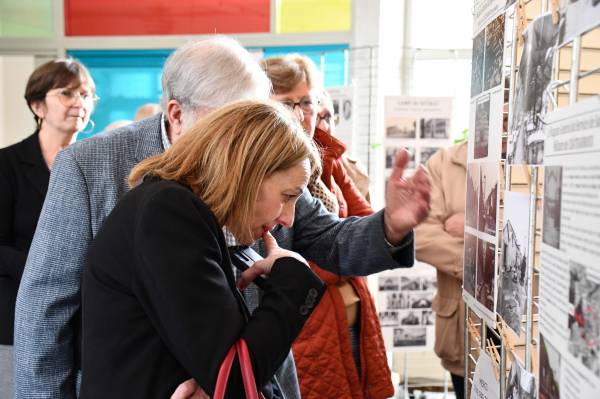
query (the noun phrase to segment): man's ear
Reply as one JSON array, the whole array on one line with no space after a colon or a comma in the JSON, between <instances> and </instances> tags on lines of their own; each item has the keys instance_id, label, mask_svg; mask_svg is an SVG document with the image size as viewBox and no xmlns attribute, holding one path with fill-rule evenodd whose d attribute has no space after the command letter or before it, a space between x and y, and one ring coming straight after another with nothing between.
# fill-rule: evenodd
<instances>
[{"instance_id":1,"label":"man's ear","mask_svg":"<svg viewBox=\"0 0 600 399\"><path fill-rule=\"evenodd\" d=\"M183 112L181 104L176 100L170 100L167 104L167 110L166 115L168 122L168 135L171 143L174 143L181 134L183 130Z\"/></svg>"}]
</instances>

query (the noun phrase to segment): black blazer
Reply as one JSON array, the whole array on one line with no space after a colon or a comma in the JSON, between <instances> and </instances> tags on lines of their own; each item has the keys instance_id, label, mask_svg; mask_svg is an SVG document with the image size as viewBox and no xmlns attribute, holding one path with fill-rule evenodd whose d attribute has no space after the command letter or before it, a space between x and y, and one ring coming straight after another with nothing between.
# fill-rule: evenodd
<instances>
[{"instance_id":1,"label":"black blazer","mask_svg":"<svg viewBox=\"0 0 600 399\"><path fill-rule=\"evenodd\" d=\"M42 154L37 132L18 143L0 150L0 344L7 345L12 345L13 341L15 306L16 296L30 246L48 187L50 173Z\"/></svg>"},{"instance_id":2,"label":"black blazer","mask_svg":"<svg viewBox=\"0 0 600 399\"><path fill-rule=\"evenodd\" d=\"M258 387L265 386L287 355L295 338L324 291L323 283L305 265L293 258L281 258L275 263L265 289L261 304L250 317L241 293L236 289L233 271L223 234L214 216L189 188L174 182L152 179L131 190L120 200L99 231L88 252L87 264L83 271L82 308L83 333L81 398L168 398L181 382L193 377L209 395L213 395L218 369L227 351L240 336L246 339L251 355ZM227 397L242 398L243 391L239 366L236 361L230 380Z\"/></svg>"}]
</instances>

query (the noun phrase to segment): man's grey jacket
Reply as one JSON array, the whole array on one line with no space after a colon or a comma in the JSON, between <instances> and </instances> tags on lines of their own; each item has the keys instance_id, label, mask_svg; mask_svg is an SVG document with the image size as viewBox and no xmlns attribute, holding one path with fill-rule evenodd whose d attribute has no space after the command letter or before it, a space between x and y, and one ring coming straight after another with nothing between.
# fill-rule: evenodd
<instances>
[{"instance_id":1,"label":"man's grey jacket","mask_svg":"<svg viewBox=\"0 0 600 399\"><path fill-rule=\"evenodd\" d=\"M161 115L154 117L75 143L59 153L53 165L48 191L28 257L17 298L15 326L15 399L28 398L68 399L77 397L79 374L79 338L80 334L81 274L89 244L121 196L128 190L127 177L133 167L142 160L164 151L161 137ZM384 239L382 211L366 218L350 218L342 220L331 214L305 190L297 204L293 228L280 228L273 233L281 247L296 251L323 267L341 275L368 275L382 270L413 265L414 251L412 233L397 247L390 247ZM290 355L276 376L287 398L299 397L297 378L293 361Z\"/></svg>"}]
</instances>

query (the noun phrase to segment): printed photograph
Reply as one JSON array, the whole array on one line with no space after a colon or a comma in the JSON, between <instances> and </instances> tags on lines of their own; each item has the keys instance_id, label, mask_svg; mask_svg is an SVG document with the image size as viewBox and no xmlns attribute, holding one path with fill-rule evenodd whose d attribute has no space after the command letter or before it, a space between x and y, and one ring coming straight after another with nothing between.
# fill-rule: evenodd
<instances>
[{"instance_id":1,"label":"printed photograph","mask_svg":"<svg viewBox=\"0 0 600 399\"><path fill-rule=\"evenodd\" d=\"M411 118L388 118L386 122L386 137L391 138L412 139L416 138L417 119Z\"/></svg>"},{"instance_id":2,"label":"printed photograph","mask_svg":"<svg viewBox=\"0 0 600 399\"><path fill-rule=\"evenodd\" d=\"M431 308L432 303L433 293L429 292L414 292L409 294L409 300L411 308Z\"/></svg>"},{"instance_id":3,"label":"printed photograph","mask_svg":"<svg viewBox=\"0 0 600 399\"><path fill-rule=\"evenodd\" d=\"M506 394L506 399L535 399L537 398L535 377L520 365L517 361L513 361L507 381Z\"/></svg>"},{"instance_id":4,"label":"printed photograph","mask_svg":"<svg viewBox=\"0 0 600 399\"><path fill-rule=\"evenodd\" d=\"M463 289L467 292L472 296L475 297L475 290L476 268L478 240L477 237L467 233L465 233L464 252Z\"/></svg>"},{"instance_id":5,"label":"printed photograph","mask_svg":"<svg viewBox=\"0 0 600 399\"><path fill-rule=\"evenodd\" d=\"M559 352L548 342L542 334L540 334L539 370L539 399L560 399L560 363L561 361Z\"/></svg>"},{"instance_id":6,"label":"printed photograph","mask_svg":"<svg viewBox=\"0 0 600 399\"><path fill-rule=\"evenodd\" d=\"M449 137L450 119L434 118L425 118L420 120L420 139L448 139Z\"/></svg>"},{"instance_id":7,"label":"printed photograph","mask_svg":"<svg viewBox=\"0 0 600 399\"><path fill-rule=\"evenodd\" d=\"M395 347L418 346L422 346L426 345L426 327L403 327L401 328L395 328L393 332L393 346Z\"/></svg>"},{"instance_id":8,"label":"printed photograph","mask_svg":"<svg viewBox=\"0 0 600 399\"><path fill-rule=\"evenodd\" d=\"M437 288L437 280L436 276L430 276L426 277L422 277L422 289L427 291L430 290L436 290Z\"/></svg>"},{"instance_id":9,"label":"printed photograph","mask_svg":"<svg viewBox=\"0 0 600 399\"><path fill-rule=\"evenodd\" d=\"M471 98L481 93L483 89L484 54L485 50L485 28L473 39L472 54Z\"/></svg>"},{"instance_id":10,"label":"printed photograph","mask_svg":"<svg viewBox=\"0 0 600 399\"><path fill-rule=\"evenodd\" d=\"M527 259L529 244L529 206L530 198L529 194L506 191L504 195L504 215L505 223L503 228L502 253L498 292L498 313L517 336L520 336L521 319L524 312L527 298L526 291Z\"/></svg>"},{"instance_id":11,"label":"printed photograph","mask_svg":"<svg viewBox=\"0 0 600 399\"><path fill-rule=\"evenodd\" d=\"M422 319L421 324L424 325L433 325L434 323L434 316L432 311L430 310L424 310L422 314Z\"/></svg>"},{"instance_id":12,"label":"printed photograph","mask_svg":"<svg viewBox=\"0 0 600 399\"><path fill-rule=\"evenodd\" d=\"M508 135L507 163L512 164L542 164L544 136L543 131L543 119L551 102L549 95L546 90L552 79L552 69L554 64L555 46L557 39L556 29L552 21L552 17L550 13L541 16L530 23L524 33L525 42L517 76L517 84L513 109L513 114Z\"/></svg>"},{"instance_id":13,"label":"printed photograph","mask_svg":"<svg viewBox=\"0 0 600 399\"><path fill-rule=\"evenodd\" d=\"M401 279L401 289L402 291L411 290L409 291L421 290L421 278L417 276L418 277L412 277L402 276Z\"/></svg>"},{"instance_id":14,"label":"printed photograph","mask_svg":"<svg viewBox=\"0 0 600 399\"><path fill-rule=\"evenodd\" d=\"M577 1L562 1L569 4L561 10L561 16L559 22L559 44L562 45L573 40L575 36L583 33L600 25L600 0L579 0Z\"/></svg>"},{"instance_id":15,"label":"printed photograph","mask_svg":"<svg viewBox=\"0 0 600 399\"><path fill-rule=\"evenodd\" d=\"M474 159L486 158L488 156L489 136L490 99L488 95L485 100L476 104L475 119L474 146Z\"/></svg>"},{"instance_id":16,"label":"printed photograph","mask_svg":"<svg viewBox=\"0 0 600 399\"><path fill-rule=\"evenodd\" d=\"M497 86L502 83L503 65L504 36L505 24L505 15L503 14L494 19L485 29L486 34L485 39L484 72L484 91Z\"/></svg>"},{"instance_id":17,"label":"printed photograph","mask_svg":"<svg viewBox=\"0 0 600 399\"><path fill-rule=\"evenodd\" d=\"M379 290L382 291L398 291L399 289L399 277L397 276L378 276L378 282Z\"/></svg>"},{"instance_id":18,"label":"printed photograph","mask_svg":"<svg viewBox=\"0 0 600 399\"><path fill-rule=\"evenodd\" d=\"M495 290L494 292L495 269L495 245L482 240L478 240L477 260L476 271L476 278L475 297L477 301L493 312L494 308Z\"/></svg>"},{"instance_id":19,"label":"printed photograph","mask_svg":"<svg viewBox=\"0 0 600 399\"><path fill-rule=\"evenodd\" d=\"M382 303L385 303L385 308L394 310L399 309L408 308L410 305L408 296L406 293L398 292L382 292L383 296L386 300Z\"/></svg>"},{"instance_id":20,"label":"printed photograph","mask_svg":"<svg viewBox=\"0 0 600 399\"><path fill-rule=\"evenodd\" d=\"M399 146L401 147L386 147L386 168L390 169L394 166L396 152L400 150L405 147ZM415 153L414 148L406 147L410 153L410 159L406 169L415 169Z\"/></svg>"},{"instance_id":21,"label":"printed photograph","mask_svg":"<svg viewBox=\"0 0 600 399\"><path fill-rule=\"evenodd\" d=\"M560 250L560 229L561 207L562 168L559 166L546 166L544 172L544 190L543 213L542 240L544 243Z\"/></svg>"},{"instance_id":22,"label":"printed photograph","mask_svg":"<svg viewBox=\"0 0 600 399\"><path fill-rule=\"evenodd\" d=\"M499 175L499 165L495 162L486 162L480 164L479 189L479 200L478 211L479 215L478 226L478 230L495 237L496 233L497 199L497 195Z\"/></svg>"},{"instance_id":23,"label":"printed photograph","mask_svg":"<svg viewBox=\"0 0 600 399\"><path fill-rule=\"evenodd\" d=\"M592 281L589 274L586 266L570 260L569 265L570 282L569 280L569 301L573 306L573 313L569 315L568 319L569 327L568 351L598 378L600 376L600 284L596 281Z\"/></svg>"},{"instance_id":24,"label":"printed photograph","mask_svg":"<svg viewBox=\"0 0 600 399\"><path fill-rule=\"evenodd\" d=\"M422 147L419 149L420 153L420 164L421 164L425 165L432 155L436 153L436 152L440 150L440 147Z\"/></svg>"},{"instance_id":25,"label":"printed photograph","mask_svg":"<svg viewBox=\"0 0 600 399\"><path fill-rule=\"evenodd\" d=\"M399 322L398 311L384 311L378 313L379 317L380 323L383 326L395 325L399 324Z\"/></svg>"},{"instance_id":26,"label":"printed photograph","mask_svg":"<svg viewBox=\"0 0 600 399\"><path fill-rule=\"evenodd\" d=\"M406 326L407 325L411 325L413 326L422 324L421 323L421 311L417 310L411 310L413 309L409 310L401 311L399 313L400 325Z\"/></svg>"},{"instance_id":27,"label":"printed photograph","mask_svg":"<svg viewBox=\"0 0 600 399\"><path fill-rule=\"evenodd\" d=\"M465 224L477 230L478 220L479 187L479 176L480 168L478 163L471 163L467 165L466 200Z\"/></svg>"}]
</instances>

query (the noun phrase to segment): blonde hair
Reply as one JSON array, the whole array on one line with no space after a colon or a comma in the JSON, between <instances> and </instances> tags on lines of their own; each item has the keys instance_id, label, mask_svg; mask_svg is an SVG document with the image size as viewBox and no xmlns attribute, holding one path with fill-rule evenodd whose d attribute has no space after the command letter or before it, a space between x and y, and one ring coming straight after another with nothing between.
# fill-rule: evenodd
<instances>
[{"instance_id":1,"label":"blonde hair","mask_svg":"<svg viewBox=\"0 0 600 399\"><path fill-rule=\"evenodd\" d=\"M253 239L250 227L259 188L263 180L275 173L291 168L308 159L311 165L320 165L319 154L309 138L289 111L277 103L267 101L243 101L232 104L210 114L192 127L169 149L162 154L144 160L133 169L129 177L130 186L137 185L144 176L153 175L187 185L214 213L220 225L228 227L240 242L250 243Z\"/></svg>"},{"instance_id":2,"label":"blonde hair","mask_svg":"<svg viewBox=\"0 0 600 399\"><path fill-rule=\"evenodd\" d=\"M322 80L321 75L313 61L308 57L297 54L290 54L288 55L268 58L261 61L261 64L272 84L274 94L282 94L293 90L300 82L305 82L310 89L322 87Z\"/></svg>"}]
</instances>

